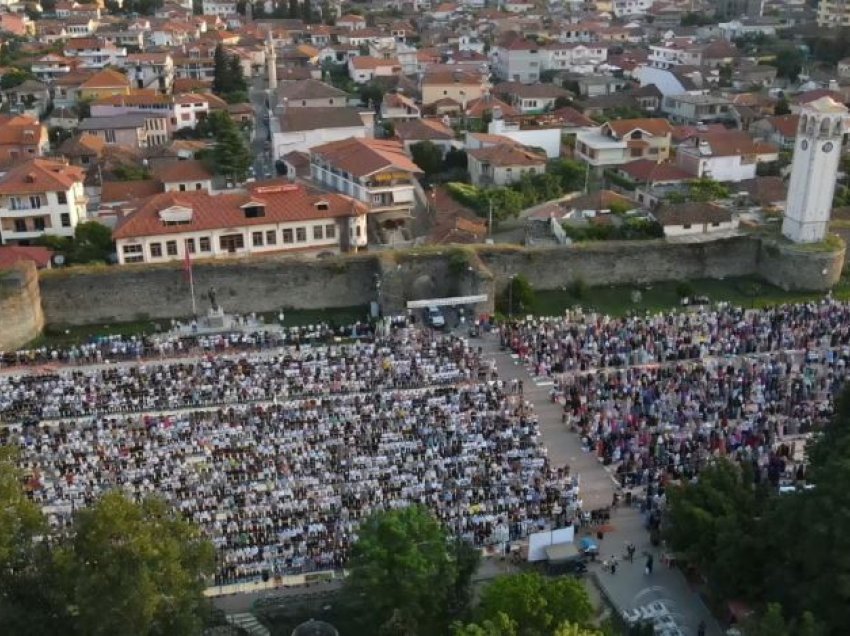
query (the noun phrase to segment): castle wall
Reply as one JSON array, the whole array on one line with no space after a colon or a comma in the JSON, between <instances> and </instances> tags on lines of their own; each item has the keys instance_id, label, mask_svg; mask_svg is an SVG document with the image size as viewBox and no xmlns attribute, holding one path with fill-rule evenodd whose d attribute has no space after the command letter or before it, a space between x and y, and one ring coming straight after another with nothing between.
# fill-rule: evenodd
<instances>
[{"instance_id":1,"label":"castle wall","mask_svg":"<svg viewBox=\"0 0 850 636\"><path fill-rule=\"evenodd\" d=\"M44 317L41 306L39 281L35 265L29 261L17 264L14 268L0 272L0 351L20 348L38 336L44 325Z\"/></svg>"}]
</instances>

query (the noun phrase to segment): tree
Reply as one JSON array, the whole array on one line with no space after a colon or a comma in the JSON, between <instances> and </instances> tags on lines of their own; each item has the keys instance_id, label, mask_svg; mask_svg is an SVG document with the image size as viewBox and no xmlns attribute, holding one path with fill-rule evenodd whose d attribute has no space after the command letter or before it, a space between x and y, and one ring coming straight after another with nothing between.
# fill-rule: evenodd
<instances>
[{"instance_id":1,"label":"tree","mask_svg":"<svg viewBox=\"0 0 850 636\"><path fill-rule=\"evenodd\" d=\"M237 55L233 55L229 57L228 66L228 88L227 93L242 92L247 94L248 85L244 77L241 61Z\"/></svg>"},{"instance_id":2,"label":"tree","mask_svg":"<svg viewBox=\"0 0 850 636\"><path fill-rule=\"evenodd\" d=\"M17 68L12 68L3 74L0 78L0 89L7 90L15 87L21 84L28 79L33 79L34 77L30 72Z\"/></svg>"},{"instance_id":3,"label":"tree","mask_svg":"<svg viewBox=\"0 0 850 636\"><path fill-rule=\"evenodd\" d=\"M481 620L494 619L503 613L518 626L517 636L549 636L565 622L586 625L593 615L593 607L582 583L572 577L546 578L534 571L497 578L482 591L478 612Z\"/></svg>"},{"instance_id":4,"label":"tree","mask_svg":"<svg viewBox=\"0 0 850 636\"><path fill-rule=\"evenodd\" d=\"M221 44L219 44L215 47L213 60L214 66L214 70L212 86L212 90L214 94L219 95L230 91L229 74L229 69L227 56Z\"/></svg>"},{"instance_id":5,"label":"tree","mask_svg":"<svg viewBox=\"0 0 850 636\"><path fill-rule=\"evenodd\" d=\"M746 636L790 636L790 632L782 613L782 609L780 605L775 603L770 603L764 613L749 621L744 630Z\"/></svg>"},{"instance_id":6,"label":"tree","mask_svg":"<svg viewBox=\"0 0 850 636\"><path fill-rule=\"evenodd\" d=\"M668 522L666 526L666 537L673 549L706 574L723 598L740 597L746 599L758 598L762 591L763 579L763 564L766 557L762 535L764 525L759 518L762 500L757 497L752 471L723 458L702 469L698 481L669 489Z\"/></svg>"},{"instance_id":7,"label":"tree","mask_svg":"<svg viewBox=\"0 0 850 636\"><path fill-rule=\"evenodd\" d=\"M802 69L804 58L800 50L796 48L784 48L777 53L772 64L777 68L777 76L786 78L792 81L796 81Z\"/></svg>"},{"instance_id":8,"label":"tree","mask_svg":"<svg viewBox=\"0 0 850 636\"><path fill-rule=\"evenodd\" d=\"M78 223L75 229L73 245L71 251L70 258L72 262L78 263L107 262L114 251L114 246L109 228L95 221Z\"/></svg>"},{"instance_id":9,"label":"tree","mask_svg":"<svg viewBox=\"0 0 850 636\"><path fill-rule=\"evenodd\" d=\"M456 609L458 590L467 590L475 566L470 567L471 554L460 552L460 544L450 541L446 530L426 508L414 505L406 508L374 513L361 525L357 542L353 547L349 565L350 574L345 583L346 597L362 602L362 618L371 628L371 633L415 635L445 634Z\"/></svg>"},{"instance_id":10,"label":"tree","mask_svg":"<svg viewBox=\"0 0 850 636\"><path fill-rule=\"evenodd\" d=\"M205 603L202 593L204 586L203 576L213 572L214 550L209 541L200 540L198 530L171 512L163 500L152 498L137 504L129 500L118 489L104 494L92 507L80 510L75 518L73 537L68 544L59 549L56 558L67 577L69 599L76 608L79 631L92 636L118 634L135 635L200 633Z\"/></svg>"},{"instance_id":11,"label":"tree","mask_svg":"<svg viewBox=\"0 0 850 636\"><path fill-rule=\"evenodd\" d=\"M774 108L774 115L777 116L786 115L791 113L790 106L788 100L784 96L778 100Z\"/></svg>"},{"instance_id":12,"label":"tree","mask_svg":"<svg viewBox=\"0 0 850 636\"><path fill-rule=\"evenodd\" d=\"M518 624L503 612L499 612L493 619L486 619L480 624L471 623L466 625L456 624L453 627L453 636L517 636L518 632Z\"/></svg>"},{"instance_id":13,"label":"tree","mask_svg":"<svg viewBox=\"0 0 850 636\"><path fill-rule=\"evenodd\" d=\"M435 144L428 140L413 144L410 148L410 150L414 163L421 168L426 175L432 176L442 171L443 165L443 157L442 150Z\"/></svg>"},{"instance_id":14,"label":"tree","mask_svg":"<svg viewBox=\"0 0 850 636\"><path fill-rule=\"evenodd\" d=\"M40 510L24 493L21 471L17 467L17 452L11 447L2 447L0 451L0 634L69 634L67 606L62 597L60 584L47 541L37 540L48 528Z\"/></svg>"},{"instance_id":15,"label":"tree","mask_svg":"<svg viewBox=\"0 0 850 636\"><path fill-rule=\"evenodd\" d=\"M215 146L213 150L214 171L238 181L242 181L246 178L253 159L252 155L242 134L231 119L225 115L219 120Z\"/></svg>"},{"instance_id":16,"label":"tree","mask_svg":"<svg viewBox=\"0 0 850 636\"><path fill-rule=\"evenodd\" d=\"M464 150L452 147L446 154L444 160L444 170L466 170L468 166L468 161L467 154Z\"/></svg>"},{"instance_id":17,"label":"tree","mask_svg":"<svg viewBox=\"0 0 850 636\"><path fill-rule=\"evenodd\" d=\"M359 92L360 99L362 103L371 106L377 110L382 102L385 91L381 86L373 82L362 85Z\"/></svg>"},{"instance_id":18,"label":"tree","mask_svg":"<svg viewBox=\"0 0 850 636\"><path fill-rule=\"evenodd\" d=\"M688 200L700 202L706 202L728 198L730 194L728 186L708 178L701 178L689 183Z\"/></svg>"},{"instance_id":19,"label":"tree","mask_svg":"<svg viewBox=\"0 0 850 636\"><path fill-rule=\"evenodd\" d=\"M301 17L304 23L308 24L312 22L313 17L313 13L311 0L301 0Z\"/></svg>"},{"instance_id":20,"label":"tree","mask_svg":"<svg viewBox=\"0 0 850 636\"><path fill-rule=\"evenodd\" d=\"M571 192L583 189L584 183L588 169L588 165L578 161L569 159L555 160L549 166L549 173L557 176L560 181L563 192Z\"/></svg>"},{"instance_id":21,"label":"tree","mask_svg":"<svg viewBox=\"0 0 850 636\"><path fill-rule=\"evenodd\" d=\"M289 0L288 5L288 17L291 19L299 19L299 4L298 0Z\"/></svg>"}]
</instances>

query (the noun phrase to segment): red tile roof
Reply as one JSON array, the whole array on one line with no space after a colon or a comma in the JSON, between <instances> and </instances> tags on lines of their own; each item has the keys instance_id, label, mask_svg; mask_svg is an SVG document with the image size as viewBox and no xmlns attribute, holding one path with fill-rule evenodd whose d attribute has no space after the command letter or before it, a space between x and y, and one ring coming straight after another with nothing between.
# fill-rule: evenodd
<instances>
[{"instance_id":1,"label":"red tile roof","mask_svg":"<svg viewBox=\"0 0 850 636\"><path fill-rule=\"evenodd\" d=\"M41 246L27 246L5 245L0 247L0 269L8 268L21 261L33 261L37 268L44 268L49 265L53 254L53 251Z\"/></svg>"},{"instance_id":2,"label":"red tile roof","mask_svg":"<svg viewBox=\"0 0 850 636\"><path fill-rule=\"evenodd\" d=\"M387 168L394 168L416 174L421 173L421 169L405 154L402 145L398 141L392 140L350 138L313 147L310 152L323 158L333 166L359 177L368 175Z\"/></svg>"},{"instance_id":3,"label":"red tile roof","mask_svg":"<svg viewBox=\"0 0 850 636\"><path fill-rule=\"evenodd\" d=\"M311 194L300 185L264 182L255 184L246 192L211 195L205 191L173 192L158 194L139 202L139 208L119 221L113 233L115 239L183 233L233 227L336 218L365 214L367 210L362 204L344 195L333 193ZM188 208L193 212L188 224L165 225L160 218L160 212L173 207ZM254 202L265 207L265 216L247 218L243 206ZM319 202L327 203L327 209L320 209Z\"/></svg>"},{"instance_id":4,"label":"red tile roof","mask_svg":"<svg viewBox=\"0 0 850 636\"><path fill-rule=\"evenodd\" d=\"M15 194L38 193L49 191L67 191L77 182L82 182L85 174L82 168L66 164L62 161L39 158L35 158L17 165L0 179L0 194Z\"/></svg>"}]
</instances>

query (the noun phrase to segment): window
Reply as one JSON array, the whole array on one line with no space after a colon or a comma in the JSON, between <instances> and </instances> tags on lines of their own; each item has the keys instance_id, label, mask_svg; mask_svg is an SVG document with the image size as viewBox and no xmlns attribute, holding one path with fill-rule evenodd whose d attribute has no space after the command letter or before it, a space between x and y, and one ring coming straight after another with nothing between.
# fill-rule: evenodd
<instances>
[{"instance_id":1,"label":"window","mask_svg":"<svg viewBox=\"0 0 850 636\"><path fill-rule=\"evenodd\" d=\"M361 237L361 227L362 226L358 225L356 227L356 235L358 238Z\"/></svg>"},{"instance_id":2,"label":"window","mask_svg":"<svg viewBox=\"0 0 850 636\"><path fill-rule=\"evenodd\" d=\"M185 247L186 251L190 254L194 254L196 252L195 245L195 240L194 238L190 238L185 240Z\"/></svg>"},{"instance_id":3,"label":"window","mask_svg":"<svg viewBox=\"0 0 850 636\"><path fill-rule=\"evenodd\" d=\"M23 219L15 219L14 224L16 232L26 232L27 230L26 221Z\"/></svg>"},{"instance_id":4,"label":"window","mask_svg":"<svg viewBox=\"0 0 850 636\"><path fill-rule=\"evenodd\" d=\"M29 200L31 209L39 209L41 206L41 199L40 195L30 195Z\"/></svg>"},{"instance_id":5,"label":"window","mask_svg":"<svg viewBox=\"0 0 850 636\"><path fill-rule=\"evenodd\" d=\"M265 216L265 210L263 206L252 206L244 208L246 218L260 218Z\"/></svg>"},{"instance_id":6,"label":"window","mask_svg":"<svg viewBox=\"0 0 850 636\"><path fill-rule=\"evenodd\" d=\"M330 239L334 239L336 236L336 226L333 224L329 224L325 226L325 234L326 238Z\"/></svg>"},{"instance_id":7,"label":"window","mask_svg":"<svg viewBox=\"0 0 850 636\"><path fill-rule=\"evenodd\" d=\"M313 239L315 240L319 240L323 239L323 227L319 225L313 227Z\"/></svg>"},{"instance_id":8,"label":"window","mask_svg":"<svg viewBox=\"0 0 850 636\"><path fill-rule=\"evenodd\" d=\"M43 217L39 217L34 219L34 225L36 230L39 231L44 231L45 229L45 221Z\"/></svg>"},{"instance_id":9,"label":"window","mask_svg":"<svg viewBox=\"0 0 850 636\"><path fill-rule=\"evenodd\" d=\"M150 254L152 258L158 258L162 257L162 247L161 243L150 243Z\"/></svg>"},{"instance_id":10,"label":"window","mask_svg":"<svg viewBox=\"0 0 850 636\"><path fill-rule=\"evenodd\" d=\"M123 246L124 260L125 263L134 263L143 262L144 258L141 245L137 244L138 245L127 245Z\"/></svg>"},{"instance_id":11,"label":"window","mask_svg":"<svg viewBox=\"0 0 850 636\"><path fill-rule=\"evenodd\" d=\"M57 193L57 200L59 204L66 204L67 202L67 196L65 192L64 191L60 191L58 192Z\"/></svg>"},{"instance_id":12,"label":"window","mask_svg":"<svg viewBox=\"0 0 850 636\"><path fill-rule=\"evenodd\" d=\"M178 252L177 247L177 241L167 241L166 246L166 251L168 256L177 256Z\"/></svg>"},{"instance_id":13,"label":"window","mask_svg":"<svg viewBox=\"0 0 850 636\"><path fill-rule=\"evenodd\" d=\"M199 240L199 248L201 252L211 252L211 242L209 237L200 237Z\"/></svg>"},{"instance_id":14,"label":"window","mask_svg":"<svg viewBox=\"0 0 850 636\"><path fill-rule=\"evenodd\" d=\"M691 229L692 225L689 223L685 224L683 224L683 229L687 230L690 229Z\"/></svg>"},{"instance_id":15,"label":"window","mask_svg":"<svg viewBox=\"0 0 850 636\"><path fill-rule=\"evenodd\" d=\"M259 231L252 233L252 245L255 247L259 247L263 246L263 232Z\"/></svg>"},{"instance_id":16,"label":"window","mask_svg":"<svg viewBox=\"0 0 850 636\"><path fill-rule=\"evenodd\" d=\"M641 157L643 153L641 148L632 148L630 151L630 156L634 158L635 157Z\"/></svg>"},{"instance_id":17,"label":"window","mask_svg":"<svg viewBox=\"0 0 850 636\"><path fill-rule=\"evenodd\" d=\"M282 232L283 243L293 243L293 229L284 229Z\"/></svg>"},{"instance_id":18,"label":"window","mask_svg":"<svg viewBox=\"0 0 850 636\"><path fill-rule=\"evenodd\" d=\"M104 133L105 137L105 141L108 143L115 143L116 139L115 132L114 130L105 130Z\"/></svg>"},{"instance_id":19,"label":"window","mask_svg":"<svg viewBox=\"0 0 850 636\"><path fill-rule=\"evenodd\" d=\"M274 230L270 230L266 232L266 244L269 245L275 245L276 243L276 233Z\"/></svg>"},{"instance_id":20,"label":"window","mask_svg":"<svg viewBox=\"0 0 850 636\"><path fill-rule=\"evenodd\" d=\"M712 222L711 225L713 227L718 227L720 226L720 222Z\"/></svg>"},{"instance_id":21,"label":"window","mask_svg":"<svg viewBox=\"0 0 850 636\"><path fill-rule=\"evenodd\" d=\"M179 191L183 192L186 191L186 185L184 184L179 184Z\"/></svg>"},{"instance_id":22,"label":"window","mask_svg":"<svg viewBox=\"0 0 850 636\"><path fill-rule=\"evenodd\" d=\"M305 242L307 239L307 232L305 227L300 227L296 229L296 242Z\"/></svg>"},{"instance_id":23,"label":"window","mask_svg":"<svg viewBox=\"0 0 850 636\"><path fill-rule=\"evenodd\" d=\"M201 190L202 188L202 184L200 183L196 183L195 185L195 189L197 190Z\"/></svg>"},{"instance_id":24,"label":"window","mask_svg":"<svg viewBox=\"0 0 850 636\"><path fill-rule=\"evenodd\" d=\"M68 213L64 213L60 214L60 220L62 227L70 227L71 225L70 214Z\"/></svg>"}]
</instances>

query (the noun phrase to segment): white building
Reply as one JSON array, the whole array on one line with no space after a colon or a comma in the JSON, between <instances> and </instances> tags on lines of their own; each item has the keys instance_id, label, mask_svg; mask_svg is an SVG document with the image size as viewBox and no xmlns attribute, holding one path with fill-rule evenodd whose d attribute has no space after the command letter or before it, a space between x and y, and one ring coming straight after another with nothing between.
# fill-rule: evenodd
<instances>
[{"instance_id":1,"label":"white building","mask_svg":"<svg viewBox=\"0 0 850 636\"><path fill-rule=\"evenodd\" d=\"M728 209L711 203L695 202L689 202L678 204L666 204L653 213L657 221L662 225L666 237L701 235L733 231L737 229L739 224L738 218Z\"/></svg>"},{"instance_id":2,"label":"white building","mask_svg":"<svg viewBox=\"0 0 850 636\"><path fill-rule=\"evenodd\" d=\"M138 208L119 221L113 232L120 264L162 262L183 260L187 253L195 259L238 257L253 254L283 253L288 251L318 255L356 250L366 246L365 207L349 198L338 194L311 194L299 185L277 182L265 182L246 191L212 195L206 192L167 192L137 201Z\"/></svg>"},{"instance_id":3,"label":"white building","mask_svg":"<svg viewBox=\"0 0 850 636\"><path fill-rule=\"evenodd\" d=\"M223 19L230 15L236 14L236 7L237 3L231 0L203 0L202 5L202 11L203 15L214 16L218 16Z\"/></svg>"},{"instance_id":4,"label":"white building","mask_svg":"<svg viewBox=\"0 0 850 636\"><path fill-rule=\"evenodd\" d=\"M607 60L608 50L605 45L599 44L554 43L546 47L546 55L544 59L544 68L554 70L566 70L584 73L592 72L595 68Z\"/></svg>"},{"instance_id":5,"label":"white building","mask_svg":"<svg viewBox=\"0 0 850 636\"><path fill-rule=\"evenodd\" d=\"M517 38L505 45L494 47L491 53L494 74L499 78L506 81L515 81L525 83L536 83L539 79L541 70L544 70L545 50L535 43L521 38Z\"/></svg>"},{"instance_id":6,"label":"white building","mask_svg":"<svg viewBox=\"0 0 850 636\"><path fill-rule=\"evenodd\" d=\"M86 200L83 184L85 174L83 169L55 160L36 158L18 164L0 179L0 243L26 243L45 235L72 237L77 224L86 218Z\"/></svg>"},{"instance_id":7,"label":"white building","mask_svg":"<svg viewBox=\"0 0 850 636\"><path fill-rule=\"evenodd\" d=\"M847 129L848 108L826 96L805 104L802 108L794 152L785 213L782 229L783 235L796 242L819 242L825 237L828 227L844 133Z\"/></svg>"},{"instance_id":8,"label":"white building","mask_svg":"<svg viewBox=\"0 0 850 636\"><path fill-rule=\"evenodd\" d=\"M405 153L401 143L393 140L358 139L354 138L325 144L311 149L310 154L312 179L323 186L350 196L366 204L369 208L370 215L381 229L397 229L411 219L415 203L415 177L422 172Z\"/></svg>"},{"instance_id":9,"label":"white building","mask_svg":"<svg viewBox=\"0 0 850 636\"><path fill-rule=\"evenodd\" d=\"M612 5L612 10L615 16L619 18L634 16L641 16L646 14L653 6L653 0L613 0Z\"/></svg>"},{"instance_id":10,"label":"white building","mask_svg":"<svg viewBox=\"0 0 850 636\"><path fill-rule=\"evenodd\" d=\"M273 154L275 161L294 151L308 152L313 147L330 142L353 138L365 138L373 136L374 113L370 111L361 111L355 108L345 107L325 106L309 108L287 108L276 123L277 127L272 134Z\"/></svg>"}]
</instances>

